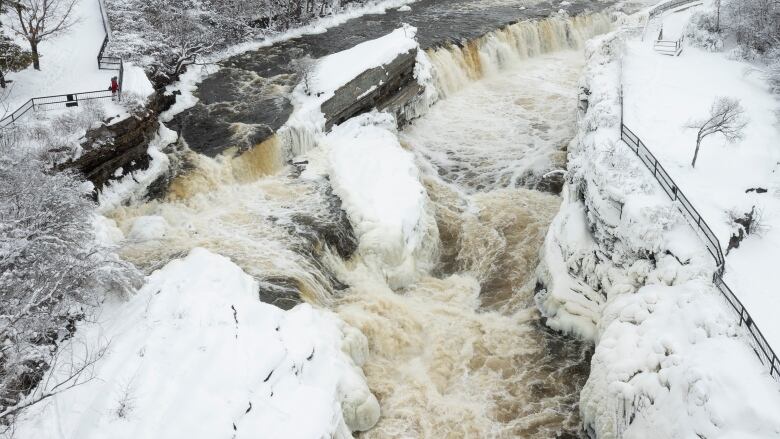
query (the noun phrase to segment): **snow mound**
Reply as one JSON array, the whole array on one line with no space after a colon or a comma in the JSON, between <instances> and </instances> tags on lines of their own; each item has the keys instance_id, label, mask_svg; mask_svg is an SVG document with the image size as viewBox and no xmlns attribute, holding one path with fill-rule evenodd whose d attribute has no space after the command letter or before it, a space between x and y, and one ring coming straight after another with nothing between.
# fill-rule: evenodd
<instances>
[{"instance_id":1,"label":"snow mound","mask_svg":"<svg viewBox=\"0 0 780 439\"><path fill-rule=\"evenodd\" d=\"M153 438L182 439L226 437L241 438L269 437L278 438L351 437L351 431L369 429L379 418L378 400L370 393L360 367L369 353L366 337L331 314L304 304L286 312L257 300L258 283L228 259L196 247L185 259L173 261L151 275L142 290L128 302L107 304L100 323L83 323L77 333L80 338L63 347L62 358L82 358L85 346L108 345L107 354L95 364L93 380L51 398L51 403L33 408L17 426L18 437L55 437L87 439ZM65 363L54 370L54 379L68 373Z\"/></svg>"},{"instance_id":2,"label":"snow mound","mask_svg":"<svg viewBox=\"0 0 780 439\"><path fill-rule=\"evenodd\" d=\"M358 253L363 262L385 276L392 289L409 284L431 268L438 250L438 231L427 194L420 180L419 171L415 163L413 154L402 147L396 136L396 122L390 114L373 112L356 117L333 129L324 139L323 146L327 150L328 172L334 192L339 196L359 239Z\"/></svg>"},{"instance_id":3,"label":"snow mound","mask_svg":"<svg viewBox=\"0 0 780 439\"><path fill-rule=\"evenodd\" d=\"M411 11L411 7L407 5L405 5L398 8L397 11L402 12L407 12Z\"/></svg>"},{"instance_id":4,"label":"snow mound","mask_svg":"<svg viewBox=\"0 0 780 439\"><path fill-rule=\"evenodd\" d=\"M635 295L624 295L611 302L604 311L605 318L611 322L604 332L593 359L591 375L582 392L582 411L585 418L594 420L601 437L646 438L780 438L780 419L777 415L780 404L780 393L776 384L768 375L751 350L738 336L737 322L725 309L716 291L708 282L692 281L676 286L654 285L643 287ZM614 415L624 412L629 419L619 420L616 432Z\"/></svg>"}]
</instances>

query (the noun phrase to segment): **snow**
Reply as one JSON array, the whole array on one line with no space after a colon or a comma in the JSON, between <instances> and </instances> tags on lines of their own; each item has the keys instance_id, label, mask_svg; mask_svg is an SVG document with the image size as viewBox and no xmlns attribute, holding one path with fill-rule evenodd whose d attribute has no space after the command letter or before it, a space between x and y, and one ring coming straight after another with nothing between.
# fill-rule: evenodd
<instances>
[{"instance_id":1,"label":"snow","mask_svg":"<svg viewBox=\"0 0 780 439\"><path fill-rule=\"evenodd\" d=\"M780 107L777 98L771 95L768 85L751 64L726 58L726 54L706 52L693 47L686 47L680 57L661 56L651 50L647 44L639 41L628 41L624 64L625 123L646 143L713 230L724 252L735 229L729 220L729 210L744 215L755 205L765 229L763 234L751 235L727 255L725 280L743 302L773 347L780 348L780 324L775 315L780 308L780 296L776 288L780 281L774 262L780 259L780 150L780 131L775 114ZM742 140L732 145L716 134L703 141L695 169L690 166L696 141L696 130L684 128L688 121L705 118L713 101L720 96L732 97L741 100L748 123ZM668 39L668 22L674 20L678 29L698 7L664 17L664 38ZM745 192L750 188L765 188L767 193Z\"/></svg>"},{"instance_id":2,"label":"snow","mask_svg":"<svg viewBox=\"0 0 780 439\"><path fill-rule=\"evenodd\" d=\"M777 416L780 400L777 383L769 378L749 347L737 337L736 323L730 313L726 313L721 302L716 294L701 295L701 291L712 287L703 282L689 282L678 286L653 285L642 288L634 295L621 295L605 309L604 314L614 319L604 332L593 359L591 376L582 393L583 415L604 422L601 437L614 437L609 434L612 412L624 399L642 407L629 427L618 428L624 438L688 438L692 437L762 439L780 437L780 420ZM610 383L614 396L603 393L606 383Z\"/></svg>"},{"instance_id":3,"label":"snow","mask_svg":"<svg viewBox=\"0 0 780 439\"><path fill-rule=\"evenodd\" d=\"M336 127L320 141L320 148L307 157L311 163L303 177L310 178L320 168L328 175L335 194L339 197L359 240L358 255L371 273L379 273L392 288L400 288L413 282L432 268L438 248L438 231L428 196L422 184L413 154L402 147L397 139L396 122L390 114L373 112L355 117Z\"/></svg>"},{"instance_id":4,"label":"snow","mask_svg":"<svg viewBox=\"0 0 780 439\"><path fill-rule=\"evenodd\" d=\"M619 140L621 70L624 89L626 123L642 138L721 237L730 233L724 222L724 209L743 202L745 185L769 180L766 173L776 161L768 145L778 145L770 120L772 99L757 77L738 75L746 67L732 64L721 55L701 53L686 47L680 58L653 53L651 43L631 40L620 31L591 41L587 47L588 61L581 83L587 110L580 115L579 133L569 148L569 171L562 209L552 224L543 247L539 278L545 285L535 298L549 326L596 341L590 376L581 394L580 407L585 425L601 438L690 438L760 438L780 437L780 387L752 351L745 330L711 282L714 262L701 241L635 154ZM695 172L689 166L693 145L690 132L681 128L689 118L702 116L716 94L726 91L741 97L757 133L745 136L755 141L747 152L732 145L704 144ZM740 251L762 251L748 244L765 241L749 238L727 260L727 274ZM776 285L768 270L755 285ZM735 288L738 297L749 297L751 292ZM753 261L763 260L763 255L752 253Z\"/></svg>"},{"instance_id":5,"label":"snow","mask_svg":"<svg viewBox=\"0 0 780 439\"><path fill-rule=\"evenodd\" d=\"M378 419L380 407L368 388L360 367L367 357L367 338L329 313L304 304L286 312L257 300L258 283L228 259L195 247L185 259L173 261L151 275L143 288L128 302L108 302L96 322L80 322L76 338L60 349L63 355L81 358L86 347L107 346L107 352L90 371L92 380L52 397L49 402L31 409L17 425L16 436L83 439L160 437L189 439L223 437L248 438L257 436L282 438L351 437L351 431L369 429ZM54 369L54 379L68 372L66 366Z\"/></svg>"},{"instance_id":6,"label":"snow","mask_svg":"<svg viewBox=\"0 0 780 439\"><path fill-rule=\"evenodd\" d=\"M30 98L81 92L106 90L110 84L110 78L117 75L118 71L98 69L97 56L105 35L99 7L99 0L81 0L75 3L74 16L78 21L64 34L44 41L39 44L41 70L37 71L31 66L20 72L6 74L7 78L13 81L6 92L3 111L13 112ZM123 91L146 97L153 91L151 84L141 68L128 63L125 67L123 87ZM106 109L106 114L127 114L121 106L107 99L98 100ZM10 23L14 18L10 12L4 19L4 23ZM23 40L16 41L23 47L30 46Z\"/></svg>"}]
</instances>

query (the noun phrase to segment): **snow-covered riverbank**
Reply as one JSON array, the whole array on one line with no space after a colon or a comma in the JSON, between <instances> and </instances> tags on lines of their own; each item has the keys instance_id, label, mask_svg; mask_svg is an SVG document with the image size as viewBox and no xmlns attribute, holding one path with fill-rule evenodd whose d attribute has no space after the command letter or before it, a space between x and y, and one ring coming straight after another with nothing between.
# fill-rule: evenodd
<instances>
[{"instance_id":1,"label":"snow-covered riverbank","mask_svg":"<svg viewBox=\"0 0 780 439\"><path fill-rule=\"evenodd\" d=\"M665 92L644 89L648 85L637 76L648 71L646 66L622 70L621 59L627 55L625 40L632 38L620 31L590 42L587 66L581 82L581 116L578 136L570 146L566 196L561 211L552 224L545 243L539 275L545 285L536 298L551 327L593 340L596 344L590 376L581 396L581 409L586 425L601 438L690 437L757 438L780 437L780 420L776 416L780 403L780 385L771 378L748 344L729 307L711 283L714 265L704 246L633 152L619 140L621 73L627 84L641 84L643 97L635 96L630 109L642 107L650 114L658 114L657 104ZM681 102L686 101L685 91L708 90L708 83L687 82L688 87L669 90ZM652 129L654 135L678 130L666 121L666 130ZM665 88L674 80L657 80L657 88ZM664 58L658 63L674 63L678 59ZM634 47L630 41L628 55Z\"/></svg>"}]
</instances>

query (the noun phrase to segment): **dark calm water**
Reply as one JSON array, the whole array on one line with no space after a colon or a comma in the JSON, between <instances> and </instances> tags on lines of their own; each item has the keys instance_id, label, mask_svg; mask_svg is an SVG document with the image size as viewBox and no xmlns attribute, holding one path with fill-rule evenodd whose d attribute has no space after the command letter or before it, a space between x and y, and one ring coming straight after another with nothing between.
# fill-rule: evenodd
<instances>
[{"instance_id":1,"label":"dark calm water","mask_svg":"<svg viewBox=\"0 0 780 439\"><path fill-rule=\"evenodd\" d=\"M321 34L307 35L232 57L220 63L221 69L204 80L200 85L197 92L200 102L190 109L178 115L171 124L172 128L181 132L189 147L198 152L213 156L231 146L250 147L266 138L286 121L292 109L287 95L296 82L292 61L305 56L317 58L350 48L359 43L385 35L405 22L418 28L417 38L423 48L427 48L469 40L508 24L523 20L544 18L560 9L560 2L525 0L422 0L411 4L411 11L405 12L390 10L383 14L372 14L352 19ZM614 1L575 0L565 9L572 15L602 10Z\"/></svg>"}]
</instances>

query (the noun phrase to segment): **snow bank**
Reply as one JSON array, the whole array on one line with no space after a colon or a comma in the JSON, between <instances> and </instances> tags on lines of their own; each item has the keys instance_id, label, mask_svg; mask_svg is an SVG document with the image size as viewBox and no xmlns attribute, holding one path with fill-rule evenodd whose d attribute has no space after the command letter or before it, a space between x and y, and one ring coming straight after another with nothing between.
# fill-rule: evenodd
<instances>
[{"instance_id":1,"label":"snow bank","mask_svg":"<svg viewBox=\"0 0 780 439\"><path fill-rule=\"evenodd\" d=\"M584 418L594 423L600 438L620 437L625 438L720 438L763 439L780 437L780 394L777 383L770 379L750 348L738 337L739 329L732 315L726 311L718 295L706 281L693 281L674 286L654 285L643 287L636 294L620 296L608 305L604 313L611 322L603 332L591 365L591 375L581 394L581 408ZM624 419L614 419L625 411Z\"/></svg>"},{"instance_id":2,"label":"snow bank","mask_svg":"<svg viewBox=\"0 0 780 439\"><path fill-rule=\"evenodd\" d=\"M543 247L539 279L545 285L535 298L549 326L596 341L596 350L591 363L591 375L581 395L580 406L585 426L600 438L780 437L780 386L770 378L747 343L743 331L710 280L715 267L704 246L635 154L619 141L621 58L624 52L624 36L619 31L591 41L587 48L588 62L581 81L581 112L579 131L569 149L569 168L564 203L551 227Z\"/></svg>"},{"instance_id":3,"label":"snow bank","mask_svg":"<svg viewBox=\"0 0 780 439\"><path fill-rule=\"evenodd\" d=\"M327 165L327 170L334 193L339 196L359 239L358 255L362 262L384 277L392 288L398 288L417 280L419 276L431 269L438 251L438 231L427 194L420 180L419 171L415 163L413 154L402 147L396 136L396 122L390 114L373 112L356 117L333 129L321 143Z\"/></svg>"},{"instance_id":4,"label":"snow bank","mask_svg":"<svg viewBox=\"0 0 780 439\"><path fill-rule=\"evenodd\" d=\"M370 429L379 417L379 405L367 386L360 367L367 357L367 339L358 331L340 321L332 314L302 304L287 312L258 301L256 282L228 259L196 247L185 259L173 261L149 277L146 285L129 302L106 304L99 323L82 323L77 334L79 338L62 348L61 358L81 358L85 347L107 346L107 354L88 371L94 379L51 398L50 402L31 409L17 426L17 437L106 438L209 438L222 437L247 438L263 437L276 438L352 437L350 431ZM54 378L69 372L65 363L54 370Z\"/></svg>"},{"instance_id":5,"label":"snow bank","mask_svg":"<svg viewBox=\"0 0 780 439\"><path fill-rule=\"evenodd\" d=\"M775 267L780 256L780 139L776 113L780 108L777 97L771 94L769 86L753 64L728 59L727 55L686 47L682 57L658 57L645 43L629 40L624 62L625 114L627 124L650 148L713 230L725 253L731 236L737 234L739 226L732 221L730 215L743 216L754 208L760 218L755 233L749 234L737 249L731 249L726 256L726 281L743 302L774 348L780 350L780 323L776 317L780 304L780 273ZM719 95L738 99L745 111L746 126L743 139L731 145L719 134L708 137L703 141L695 169L690 166L696 141L696 130L683 128L689 120L704 118L713 102ZM664 19L665 34L668 20L675 16L686 18L696 10L692 9Z\"/></svg>"}]
</instances>

